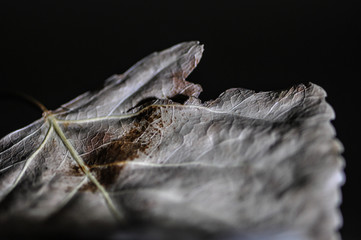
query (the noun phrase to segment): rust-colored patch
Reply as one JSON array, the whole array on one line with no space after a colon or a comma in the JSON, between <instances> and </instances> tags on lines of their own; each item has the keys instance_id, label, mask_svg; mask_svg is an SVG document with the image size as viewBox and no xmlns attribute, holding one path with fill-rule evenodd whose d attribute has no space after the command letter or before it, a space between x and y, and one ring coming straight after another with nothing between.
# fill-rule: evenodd
<instances>
[{"instance_id":1,"label":"rust-colored patch","mask_svg":"<svg viewBox=\"0 0 361 240\"><path fill-rule=\"evenodd\" d=\"M123 169L124 165L113 165L109 166L101 168L93 168L92 171L93 173L94 171L99 181L100 182L106 186L110 185L115 182L121 170Z\"/></svg>"},{"instance_id":2,"label":"rust-colored patch","mask_svg":"<svg viewBox=\"0 0 361 240\"><path fill-rule=\"evenodd\" d=\"M138 139L143 135L145 131L150 132L155 130L151 128L149 129L150 124L157 119L161 117L160 113L157 111L157 107L149 107L134 118L133 127L118 139L111 142L107 144L102 147L98 148L86 157L85 161L88 166L97 165L104 165L111 164L116 162L120 162L132 160L139 157L139 152L144 152L148 147L150 143L146 141Z\"/></svg>"},{"instance_id":3,"label":"rust-colored patch","mask_svg":"<svg viewBox=\"0 0 361 240\"><path fill-rule=\"evenodd\" d=\"M72 165L69 169L69 171L67 173L68 175L73 176L84 176L84 174L80 167L77 165Z\"/></svg>"},{"instance_id":4,"label":"rust-colored patch","mask_svg":"<svg viewBox=\"0 0 361 240\"><path fill-rule=\"evenodd\" d=\"M114 183L117 179L120 173L127 161L130 161L138 157L141 152L145 153L151 144L151 137L142 138L143 134L147 136L155 134L158 134L159 130L151 123L161 118L159 107L151 106L143 110L140 114L135 117L133 122L131 123L133 127L119 138L103 146L97 148L90 153L84 156L83 158L90 170L101 184L106 187ZM90 182L83 186L80 190L95 191L97 190L96 186ZM97 137L104 145L104 134L98 134ZM94 150L94 142L99 142L96 138L91 144ZM163 126L162 121L157 121L157 125L161 124ZM79 166L77 169L72 169L76 172L79 172Z\"/></svg>"},{"instance_id":5,"label":"rust-colored patch","mask_svg":"<svg viewBox=\"0 0 361 240\"><path fill-rule=\"evenodd\" d=\"M95 167L91 169L91 172L96 176L98 181L105 187L107 187L114 183L119 175L124 166L122 165L108 165L110 166ZM82 191L90 191L94 192L98 189L97 188L95 184L91 182L86 183L88 184L83 185L80 189Z\"/></svg>"},{"instance_id":6,"label":"rust-colored patch","mask_svg":"<svg viewBox=\"0 0 361 240\"><path fill-rule=\"evenodd\" d=\"M89 181L80 188L79 187L79 191L87 191L96 192L98 189L94 183Z\"/></svg>"}]
</instances>

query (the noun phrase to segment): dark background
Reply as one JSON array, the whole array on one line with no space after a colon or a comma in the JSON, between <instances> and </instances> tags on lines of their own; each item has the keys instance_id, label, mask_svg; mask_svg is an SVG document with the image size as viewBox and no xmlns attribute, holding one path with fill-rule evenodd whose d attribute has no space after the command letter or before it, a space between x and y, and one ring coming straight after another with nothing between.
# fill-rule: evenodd
<instances>
[{"instance_id":1,"label":"dark background","mask_svg":"<svg viewBox=\"0 0 361 240\"><path fill-rule=\"evenodd\" d=\"M187 80L203 85L204 93L200 96L204 100L215 98L227 88L240 87L261 91L287 88L294 84L312 82L322 86L328 93L327 101L333 106L337 117L333 122L339 138L345 146L346 172L347 181L343 189L343 206L344 226L341 232L344 239L357 239L360 235L360 177L359 158L356 154L361 144L357 137L360 133L360 102L359 97L360 67L360 7L357 1L281 1L277 0L259 1L251 0L237 1L137 1L23 1L9 0L0 2L0 26L1 136L26 125L41 116L41 112L16 96L8 94L15 91L29 94L52 110L83 92L101 87L105 79L114 73L122 73L138 60L154 51L162 50L182 41L197 40L206 45L202 61Z\"/></svg>"}]
</instances>

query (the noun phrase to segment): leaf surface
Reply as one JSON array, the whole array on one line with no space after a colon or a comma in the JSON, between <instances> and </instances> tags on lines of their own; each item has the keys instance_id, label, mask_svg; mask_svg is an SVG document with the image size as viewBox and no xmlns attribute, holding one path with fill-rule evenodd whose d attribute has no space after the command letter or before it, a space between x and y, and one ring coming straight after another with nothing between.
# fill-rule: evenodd
<instances>
[{"instance_id":1,"label":"leaf surface","mask_svg":"<svg viewBox=\"0 0 361 240\"><path fill-rule=\"evenodd\" d=\"M202 90L200 86L184 80L202 58L203 46L195 42L188 42L179 44L161 52L152 54L140 61L124 74L113 76L106 81L103 89L96 92L88 92L63 105L58 110L45 112L42 118L0 140L0 225L8 228L10 233L21 223L36 234L42 226L46 226L49 232L64 230L83 236L85 231L104 233L106 228L108 236L129 232L136 226L139 235L165 237L175 233L183 238L239 234L292 233L291 239L338 239L337 228L342 223L338 208L340 201L340 186L343 182L341 146L330 123L334 116L333 110L325 101L325 90L314 84L299 85L283 91L257 92L240 88L227 90L215 100L204 102L197 98Z\"/></svg>"}]
</instances>

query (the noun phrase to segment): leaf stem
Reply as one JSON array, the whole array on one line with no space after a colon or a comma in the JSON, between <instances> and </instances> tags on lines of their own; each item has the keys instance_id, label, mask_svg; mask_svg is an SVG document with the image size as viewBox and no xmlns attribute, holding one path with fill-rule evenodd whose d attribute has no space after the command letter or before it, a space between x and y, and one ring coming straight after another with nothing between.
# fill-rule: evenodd
<instances>
[{"instance_id":1,"label":"leaf stem","mask_svg":"<svg viewBox=\"0 0 361 240\"><path fill-rule=\"evenodd\" d=\"M33 97L29 95L22 92L9 92L10 96L12 95L21 97L22 98L38 107L43 113L47 113L50 112L42 103Z\"/></svg>"}]
</instances>

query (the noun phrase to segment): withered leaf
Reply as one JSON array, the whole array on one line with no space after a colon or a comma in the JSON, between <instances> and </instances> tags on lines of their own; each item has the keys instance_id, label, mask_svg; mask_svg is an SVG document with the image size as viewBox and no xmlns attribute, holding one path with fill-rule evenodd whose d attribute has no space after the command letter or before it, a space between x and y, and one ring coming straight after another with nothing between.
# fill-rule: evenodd
<instances>
[{"instance_id":1,"label":"withered leaf","mask_svg":"<svg viewBox=\"0 0 361 240\"><path fill-rule=\"evenodd\" d=\"M104 88L96 92L87 92L54 111L46 111L42 118L27 126L8 135L0 140L0 227L11 234L19 234L18 229L23 229L24 234L63 232L85 236L90 233L111 237L127 233L160 238L175 237L191 239L215 236L268 236L264 239L288 233L286 239L339 239L337 229L342 222L338 208L340 201L340 186L343 182L341 145L335 138L335 132L329 121L334 117L333 109L325 102L325 90L314 84L298 85L284 91L258 92L239 88L227 90L214 101L202 102L198 97L202 89L199 85L184 81L201 59L203 47L196 42L186 42L146 57L122 75L114 75L106 81Z\"/></svg>"}]
</instances>

